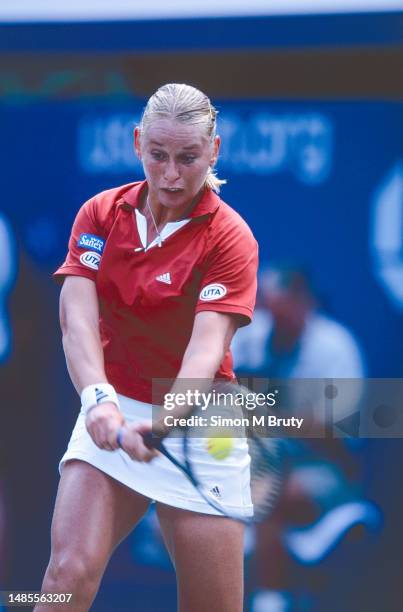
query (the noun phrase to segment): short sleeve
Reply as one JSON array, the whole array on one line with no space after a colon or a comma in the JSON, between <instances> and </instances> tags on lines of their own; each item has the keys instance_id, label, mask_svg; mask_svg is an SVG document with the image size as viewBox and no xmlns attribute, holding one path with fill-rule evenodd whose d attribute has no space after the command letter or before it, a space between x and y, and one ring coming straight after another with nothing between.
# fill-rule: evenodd
<instances>
[{"instance_id":1,"label":"short sleeve","mask_svg":"<svg viewBox=\"0 0 403 612\"><path fill-rule=\"evenodd\" d=\"M246 325L251 321L256 300L258 256L258 245L247 225L243 224L234 228L219 239L208 261L201 285L201 289L196 307L196 313L208 310L219 312L237 314L241 316L241 326Z\"/></svg>"},{"instance_id":2,"label":"short sleeve","mask_svg":"<svg viewBox=\"0 0 403 612\"><path fill-rule=\"evenodd\" d=\"M53 276L58 281L62 281L66 275L71 275L82 276L95 281L106 239L105 234L105 230L100 229L96 214L96 199L92 198L83 204L76 217L72 229L68 247L68 253L65 261L56 271Z\"/></svg>"}]
</instances>

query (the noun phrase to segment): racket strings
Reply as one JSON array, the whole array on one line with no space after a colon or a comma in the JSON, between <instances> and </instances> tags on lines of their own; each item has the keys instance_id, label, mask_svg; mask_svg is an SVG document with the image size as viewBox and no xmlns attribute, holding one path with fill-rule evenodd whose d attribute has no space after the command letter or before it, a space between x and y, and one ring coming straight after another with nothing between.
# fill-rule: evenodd
<instances>
[{"instance_id":1,"label":"racket strings","mask_svg":"<svg viewBox=\"0 0 403 612\"><path fill-rule=\"evenodd\" d=\"M266 518L273 510L279 497L282 486L282 464L281 441L273 438L265 438L248 437L249 452L251 460L250 469L250 481L251 495L254 512L254 521L260 521Z\"/></svg>"},{"instance_id":2,"label":"racket strings","mask_svg":"<svg viewBox=\"0 0 403 612\"><path fill-rule=\"evenodd\" d=\"M267 429L262 429L250 427L246 427L244 431L247 440L250 459L250 486L253 509L253 522L259 522L264 520L273 512L281 493L284 478L285 464L285 449L284 440L272 437L267 437ZM221 393L236 396L242 395L250 401L254 394L250 389L236 382L221 381L216 386ZM268 411L268 407L261 407L256 403L254 414L266 416ZM248 409L245 414L248 415Z\"/></svg>"},{"instance_id":3,"label":"racket strings","mask_svg":"<svg viewBox=\"0 0 403 612\"><path fill-rule=\"evenodd\" d=\"M241 435L237 435L239 430L234 431L234 438L241 438L247 441L250 460L250 490L253 507L253 517L234 514L223 505L221 501L214 498L214 494L199 475L193 457L190 431L186 427L182 432L183 456L177 458L172 456L163 443L161 450L165 456L181 470L192 484L198 491L201 497L213 508L223 515L246 523L259 522L267 518L272 512L281 493L284 470L284 440L278 438L264 437L265 430L259 436L257 430L243 426ZM248 389L232 382L226 382L218 387L220 391L230 395L251 394ZM214 405L212 410L217 410L221 406ZM223 406L223 414L228 406Z\"/></svg>"}]
</instances>

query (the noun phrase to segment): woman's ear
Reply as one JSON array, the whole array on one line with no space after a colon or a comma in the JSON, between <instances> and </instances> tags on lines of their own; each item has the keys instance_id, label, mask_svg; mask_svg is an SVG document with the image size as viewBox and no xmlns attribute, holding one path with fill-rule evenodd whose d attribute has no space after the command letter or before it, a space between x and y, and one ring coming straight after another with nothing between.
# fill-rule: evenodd
<instances>
[{"instance_id":1,"label":"woman's ear","mask_svg":"<svg viewBox=\"0 0 403 612\"><path fill-rule=\"evenodd\" d=\"M221 142L221 140L220 136L216 135L214 139L213 146L213 154L210 163L210 167L213 169L217 161Z\"/></svg>"},{"instance_id":2,"label":"woman's ear","mask_svg":"<svg viewBox=\"0 0 403 612\"><path fill-rule=\"evenodd\" d=\"M140 129L137 125L134 130L134 149L139 159L141 160L141 136Z\"/></svg>"}]
</instances>

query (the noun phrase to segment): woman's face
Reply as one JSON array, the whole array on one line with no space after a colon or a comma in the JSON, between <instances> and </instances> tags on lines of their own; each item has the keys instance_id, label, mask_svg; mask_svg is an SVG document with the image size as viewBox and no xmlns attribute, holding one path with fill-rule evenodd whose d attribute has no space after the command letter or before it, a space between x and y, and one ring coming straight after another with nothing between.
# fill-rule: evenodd
<instances>
[{"instance_id":1,"label":"woman's face","mask_svg":"<svg viewBox=\"0 0 403 612\"><path fill-rule=\"evenodd\" d=\"M179 212L186 209L202 188L208 171L209 166L213 166L216 161L220 142L218 136L212 143L206 134L204 126L186 124L167 118L156 120L148 126L144 133L140 134L139 129L135 129L135 146L137 154L142 162L149 189L149 197L151 201Z\"/></svg>"}]
</instances>

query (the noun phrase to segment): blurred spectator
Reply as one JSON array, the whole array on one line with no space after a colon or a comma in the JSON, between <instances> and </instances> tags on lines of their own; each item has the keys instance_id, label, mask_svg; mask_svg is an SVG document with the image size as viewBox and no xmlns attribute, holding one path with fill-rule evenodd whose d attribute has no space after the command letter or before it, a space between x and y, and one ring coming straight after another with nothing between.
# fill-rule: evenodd
<instances>
[{"instance_id":1,"label":"blurred spectator","mask_svg":"<svg viewBox=\"0 0 403 612\"><path fill-rule=\"evenodd\" d=\"M287 267L275 267L261 271L259 287L259 303L252 324L238 331L232 345L236 373L272 379L307 378L315 379L362 378L364 371L362 355L353 336L344 326L319 312L317 300L306 274L299 269ZM287 441L290 467L278 505L271 517L257 527L256 570L257 589L252 604L252 612L287 612L292 609L291 563L283 544L283 534L288 525L309 524L331 507L356 496L358 485L357 462L344 441L326 438L322 437Z\"/></svg>"}]
</instances>

